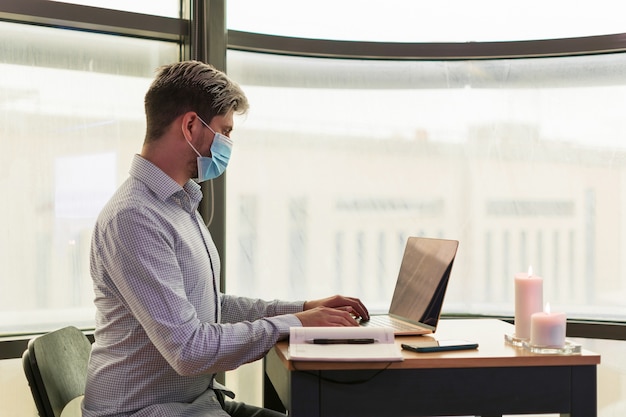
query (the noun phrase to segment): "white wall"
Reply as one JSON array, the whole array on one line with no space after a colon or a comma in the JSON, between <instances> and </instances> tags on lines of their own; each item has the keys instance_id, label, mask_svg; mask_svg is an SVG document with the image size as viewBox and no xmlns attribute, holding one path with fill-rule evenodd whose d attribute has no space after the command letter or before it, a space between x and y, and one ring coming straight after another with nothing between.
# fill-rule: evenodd
<instances>
[{"instance_id":1,"label":"white wall","mask_svg":"<svg viewBox=\"0 0 626 417\"><path fill-rule=\"evenodd\" d=\"M6 360L0 360L0 416L5 417L35 417L38 415L22 366L21 359L10 359Z\"/></svg>"}]
</instances>

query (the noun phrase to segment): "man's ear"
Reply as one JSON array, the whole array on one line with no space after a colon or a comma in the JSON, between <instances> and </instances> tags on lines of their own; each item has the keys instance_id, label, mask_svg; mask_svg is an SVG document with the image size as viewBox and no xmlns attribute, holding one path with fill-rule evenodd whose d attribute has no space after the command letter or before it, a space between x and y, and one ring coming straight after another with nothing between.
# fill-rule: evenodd
<instances>
[{"instance_id":1,"label":"man's ear","mask_svg":"<svg viewBox=\"0 0 626 417\"><path fill-rule=\"evenodd\" d=\"M194 112L189 111L183 114L180 119L180 124L182 133L184 138L189 142L193 142L193 137L194 129L197 128L196 121L198 115Z\"/></svg>"}]
</instances>

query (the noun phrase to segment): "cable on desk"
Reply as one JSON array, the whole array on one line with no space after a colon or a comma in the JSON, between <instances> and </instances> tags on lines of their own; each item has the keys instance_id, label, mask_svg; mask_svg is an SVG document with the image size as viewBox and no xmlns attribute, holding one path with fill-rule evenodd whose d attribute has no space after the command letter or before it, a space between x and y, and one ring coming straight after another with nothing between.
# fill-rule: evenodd
<instances>
[{"instance_id":1,"label":"cable on desk","mask_svg":"<svg viewBox=\"0 0 626 417\"><path fill-rule=\"evenodd\" d=\"M321 371L315 371L319 373L316 373L311 371L299 370L292 364L294 370L300 372L313 376L317 378L322 381L338 384L349 385L355 385L362 384L368 382L372 380L385 371L390 367L393 362L388 362L384 368L377 370L374 374L367 378L360 379L347 381L336 380L336 379L325 377L320 375Z\"/></svg>"}]
</instances>

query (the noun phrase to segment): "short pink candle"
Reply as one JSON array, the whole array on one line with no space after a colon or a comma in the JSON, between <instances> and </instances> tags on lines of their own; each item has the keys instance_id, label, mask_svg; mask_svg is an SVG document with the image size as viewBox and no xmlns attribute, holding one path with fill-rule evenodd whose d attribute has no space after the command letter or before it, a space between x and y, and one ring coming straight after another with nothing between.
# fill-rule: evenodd
<instances>
[{"instance_id":1,"label":"short pink candle","mask_svg":"<svg viewBox=\"0 0 626 417\"><path fill-rule=\"evenodd\" d=\"M530 335L531 315L543 311L543 278L533 274L530 266L528 273L519 273L515 274L515 337L522 339L529 339Z\"/></svg>"},{"instance_id":2,"label":"short pink candle","mask_svg":"<svg viewBox=\"0 0 626 417\"><path fill-rule=\"evenodd\" d=\"M534 346L561 348L565 345L566 329L566 314L562 312L551 313L549 303L546 306L545 311L536 313L531 316L531 330L530 343Z\"/></svg>"}]
</instances>

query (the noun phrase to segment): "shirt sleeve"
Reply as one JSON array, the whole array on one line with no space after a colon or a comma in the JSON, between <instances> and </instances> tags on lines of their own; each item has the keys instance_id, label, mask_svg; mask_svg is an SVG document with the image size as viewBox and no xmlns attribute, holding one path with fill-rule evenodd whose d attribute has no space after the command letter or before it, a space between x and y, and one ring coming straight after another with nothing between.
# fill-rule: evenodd
<instances>
[{"instance_id":1,"label":"shirt sleeve","mask_svg":"<svg viewBox=\"0 0 626 417\"><path fill-rule=\"evenodd\" d=\"M222 318L222 322L227 323L232 323L246 320L251 321L257 320L262 318L273 317L281 315L292 314L303 311L304 301L289 302L280 300L266 301L258 299L221 294Z\"/></svg>"},{"instance_id":2,"label":"shirt sleeve","mask_svg":"<svg viewBox=\"0 0 626 417\"><path fill-rule=\"evenodd\" d=\"M292 314L303 311L304 301L289 302L277 300L269 301L221 294L222 316L222 323L235 323L245 321L254 321L264 319L273 323L279 331L279 340L289 336L289 327L301 327L302 325L298 318Z\"/></svg>"}]
</instances>

